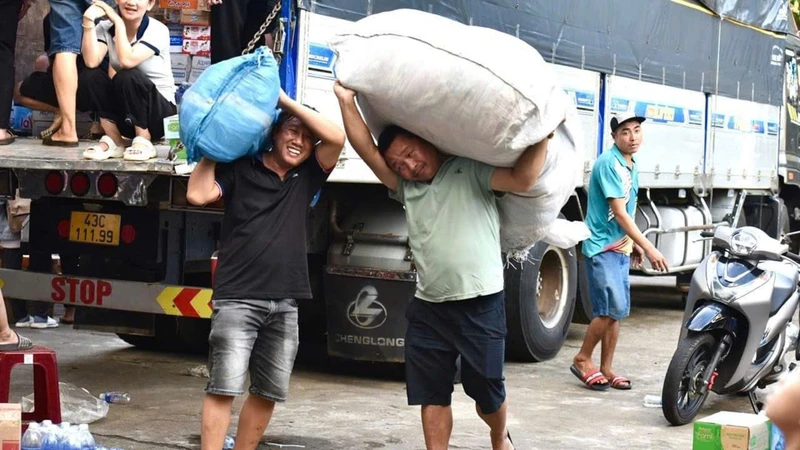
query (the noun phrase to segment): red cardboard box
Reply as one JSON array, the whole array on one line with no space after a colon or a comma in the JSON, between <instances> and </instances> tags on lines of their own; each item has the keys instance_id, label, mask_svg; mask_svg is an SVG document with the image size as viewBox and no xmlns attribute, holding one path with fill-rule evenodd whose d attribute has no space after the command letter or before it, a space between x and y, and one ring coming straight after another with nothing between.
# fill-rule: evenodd
<instances>
[{"instance_id":1,"label":"red cardboard box","mask_svg":"<svg viewBox=\"0 0 800 450\"><path fill-rule=\"evenodd\" d=\"M211 40L211 26L183 26L183 38L193 40Z\"/></svg>"},{"instance_id":2,"label":"red cardboard box","mask_svg":"<svg viewBox=\"0 0 800 450\"><path fill-rule=\"evenodd\" d=\"M159 0L159 7L166 9L185 9L194 10L198 9L198 0Z\"/></svg>"},{"instance_id":3,"label":"red cardboard box","mask_svg":"<svg viewBox=\"0 0 800 450\"><path fill-rule=\"evenodd\" d=\"M210 41L206 40L196 40L184 39L183 44L183 53L195 56L210 56Z\"/></svg>"}]
</instances>

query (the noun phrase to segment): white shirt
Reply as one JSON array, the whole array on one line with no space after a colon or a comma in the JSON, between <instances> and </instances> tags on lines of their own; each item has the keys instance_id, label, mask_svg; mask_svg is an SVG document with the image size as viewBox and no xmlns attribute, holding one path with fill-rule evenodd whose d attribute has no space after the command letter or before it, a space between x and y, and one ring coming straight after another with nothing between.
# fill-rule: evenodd
<instances>
[{"instance_id":1,"label":"white shirt","mask_svg":"<svg viewBox=\"0 0 800 450\"><path fill-rule=\"evenodd\" d=\"M162 23L145 15L137 31L135 39L131 42L131 46L139 44L147 46L155 52L153 56L142 62L135 68L143 72L155 85L162 96L175 105L175 94L176 90L172 73L170 54L170 40L168 28ZM96 28L97 40L107 45L110 64L115 71L121 71L121 67L115 44L115 26L109 21L102 21Z\"/></svg>"}]
</instances>

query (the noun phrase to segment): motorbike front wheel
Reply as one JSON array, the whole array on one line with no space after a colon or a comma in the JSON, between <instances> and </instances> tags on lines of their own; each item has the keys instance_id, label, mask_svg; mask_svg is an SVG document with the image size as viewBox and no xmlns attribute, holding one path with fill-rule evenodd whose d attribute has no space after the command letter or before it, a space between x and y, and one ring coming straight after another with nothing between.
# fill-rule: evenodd
<instances>
[{"instance_id":1,"label":"motorbike front wheel","mask_svg":"<svg viewBox=\"0 0 800 450\"><path fill-rule=\"evenodd\" d=\"M682 340L673 356L668 368L662 392L662 410L665 417L672 425L685 425L693 420L703 405L709 392L703 382L703 375L713 356L717 345L716 339L708 332L690 334Z\"/></svg>"}]
</instances>

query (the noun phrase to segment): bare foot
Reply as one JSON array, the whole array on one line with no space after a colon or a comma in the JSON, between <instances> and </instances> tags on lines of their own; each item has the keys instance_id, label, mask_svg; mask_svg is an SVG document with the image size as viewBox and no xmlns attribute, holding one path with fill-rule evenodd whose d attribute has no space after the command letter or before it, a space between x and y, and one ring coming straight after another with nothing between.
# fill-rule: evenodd
<instances>
[{"instance_id":1,"label":"bare foot","mask_svg":"<svg viewBox=\"0 0 800 450\"><path fill-rule=\"evenodd\" d=\"M0 140L2 140L7 139L12 137L12 135L8 130L4 129L0 129Z\"/></svg>"},{"instance_id":2,"label":"bare foot","mask_svg":"<svg viewBox=\"0 0 800 450\"><path fill-rule=\"evenodd\" d=\"M19 340L18 335L9 329L5 332L0 334L0 345L10 345L17 344Z\"/></svg>"},{"instance_id":3,"label":"bare foot","mask_svg":"<svg viewBox=\"0 0 800 450\"><path fill-rule=\"evenodd\" d=\"M59 142L78 142L78 137L76 133L68 134L64 133L62 129L59 129L51 135L51 140Z\"/></svg>"},{"instance_id":4,"label":"bare foot","mask_svg":"<svg viewBox=\"0 0 800 450\"><path fill-rule=\"evenodd\" d=\"M583 376L597 369L593 363L590 359L584 359L579 356L575 356L573 360L573 364L577 367L581 374Z\"/></svg>"}]
</instances>

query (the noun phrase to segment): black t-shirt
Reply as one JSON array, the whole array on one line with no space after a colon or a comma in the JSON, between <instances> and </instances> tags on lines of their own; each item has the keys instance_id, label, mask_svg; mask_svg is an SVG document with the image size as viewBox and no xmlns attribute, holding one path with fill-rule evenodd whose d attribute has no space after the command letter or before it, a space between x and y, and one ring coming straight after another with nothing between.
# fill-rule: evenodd
<instances>
[{"instance_id":1,"label":"black t-shirt","mask_svg":"<svg viewBox=\"0 0 800 450\"><path fill-rule=\"evenodd\" d=\"M246 157L228 164L218 164L216 170L216 179L226 203L213 297L217 299L257 299L312 298L307 268L306 225L307 212L313 198L329 175L320 165L315 151L302 165L287 173L284 180L264 165L260 157Z\"/></svg>"}]
</instances>

